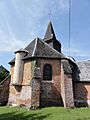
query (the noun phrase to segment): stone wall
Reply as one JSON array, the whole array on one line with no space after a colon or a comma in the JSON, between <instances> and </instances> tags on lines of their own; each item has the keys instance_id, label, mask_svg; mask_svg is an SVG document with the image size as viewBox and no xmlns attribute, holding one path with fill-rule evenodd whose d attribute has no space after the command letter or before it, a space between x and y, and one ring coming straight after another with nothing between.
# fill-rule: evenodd
<instances>
[{"instance_id":1,"label":"stone wall","mask_svg":"<svg viewBox=\"0 0 90 120\"><path fill-rule=\"evenodd\" d=\"M31 84L32 89L31 96L31 108L35 109L39 107L40 107L40 89L41 83L40 85L41 81L40 78L33 78Z\"/></svg>"},{"instance_id":2,"label":"stone wall","mask_svg":"<svg viewBox=\"0 0 90 120\"><path fill-rule=\"evenodd\" d=\"M83 106L90 106L90 83L82 82L84 83L80 82L74 82L74 97L76 106L80 106L78 107Z\"/></svg>"}]
</instances>

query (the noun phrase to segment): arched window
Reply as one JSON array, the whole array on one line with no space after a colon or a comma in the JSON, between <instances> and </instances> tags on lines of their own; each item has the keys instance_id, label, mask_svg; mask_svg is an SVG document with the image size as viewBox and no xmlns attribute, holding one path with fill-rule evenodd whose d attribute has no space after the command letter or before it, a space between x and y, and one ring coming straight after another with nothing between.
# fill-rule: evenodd
<instances>
[{"instance_id":1,"label":"arched window","mask_svg":"<svg viewBox=\"0 0 90 120\"><path fill-rule=\"evenodd\" d=\"M49 64L45 64L43 70L43 80L52 80L52 66Z\"/></svg>"}]
</instances>

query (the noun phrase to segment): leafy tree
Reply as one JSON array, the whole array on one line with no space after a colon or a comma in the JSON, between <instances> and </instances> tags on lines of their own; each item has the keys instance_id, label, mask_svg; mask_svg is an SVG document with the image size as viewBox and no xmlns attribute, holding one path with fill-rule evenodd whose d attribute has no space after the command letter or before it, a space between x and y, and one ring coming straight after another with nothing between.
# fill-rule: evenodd
<instances>
[{"instance_id":1,"label":"leafy tree","mask_svg":"<svg viewBox=\"0 0 90 120\"><path fill-rule=\"evenodd\" d=\"M7 77L5 70L1 70L3 71L0 73L0 82L5 79L6 75Z\"/></svg>"}]
</instances>

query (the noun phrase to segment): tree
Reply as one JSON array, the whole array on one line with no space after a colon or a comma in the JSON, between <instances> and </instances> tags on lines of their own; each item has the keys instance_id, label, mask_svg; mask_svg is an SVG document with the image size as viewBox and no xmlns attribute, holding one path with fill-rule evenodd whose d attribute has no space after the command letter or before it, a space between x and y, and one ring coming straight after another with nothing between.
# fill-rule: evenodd
<instances>
[{"instance_id":1,"label":"tree","mask_svg":"<svg viewBox=\"0 0 90 120\"><path fill-rule=\"evenodd\" d=\"M0 74L0 82L5 79L6 75L7 76L5 71L4 68Z\"/></svg>"}]
</instances>

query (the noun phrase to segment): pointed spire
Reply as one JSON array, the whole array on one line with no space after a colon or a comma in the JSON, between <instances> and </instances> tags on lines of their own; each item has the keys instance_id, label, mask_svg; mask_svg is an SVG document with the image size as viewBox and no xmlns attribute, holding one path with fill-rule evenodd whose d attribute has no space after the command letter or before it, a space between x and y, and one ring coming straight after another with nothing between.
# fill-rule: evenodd
<instances>
[{"instance_id":1,"label":"pointed spire","mask_svg":"<svg viewBox=\"0 0 90 120\"><path fill-rule=\"evenodd\" d=\"M46 39L52 39L52 38L56 39L56 38L53 28L51 21L49 21L48 26L44 37L44 41Z\"/></svg>"}]
</instances>

